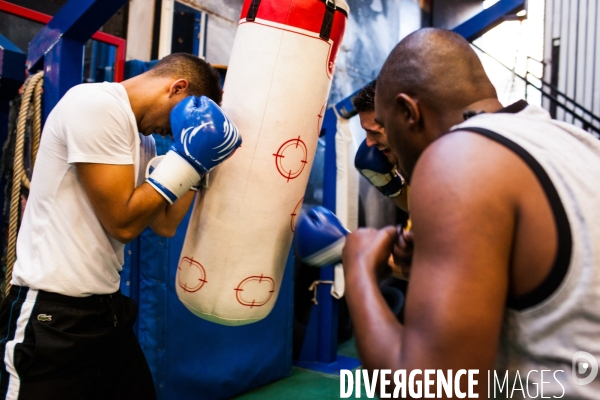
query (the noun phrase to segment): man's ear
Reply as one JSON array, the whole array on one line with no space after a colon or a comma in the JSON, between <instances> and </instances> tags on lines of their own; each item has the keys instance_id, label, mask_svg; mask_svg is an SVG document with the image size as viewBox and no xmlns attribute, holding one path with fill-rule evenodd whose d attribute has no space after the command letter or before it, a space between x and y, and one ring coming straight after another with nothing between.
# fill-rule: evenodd
<instances>
[{"instance_id":1,"label":"man's ear","mask_svg":"<svg viewBox=\"0 0 600 400\"><path fill-rule=\"evenodd\" d=\"M169 98L170 98L177 95L185 95L187 91L188 85L188 81L185 79L178 79L172 83L169 89Z\"/></svg>"},{"instance_id":2,"label":"man's ear","mask_svg":"<svg viewBox=\"0 0 600 400\"><path fill-rule=\"evenodd\" d=\"M401 109L405 114L407 123L411 128L416 126L420 124L421 120L421 114L416 100L404 93L401 93L396 96L396 101Z\"/></svg>"}]
</instances>

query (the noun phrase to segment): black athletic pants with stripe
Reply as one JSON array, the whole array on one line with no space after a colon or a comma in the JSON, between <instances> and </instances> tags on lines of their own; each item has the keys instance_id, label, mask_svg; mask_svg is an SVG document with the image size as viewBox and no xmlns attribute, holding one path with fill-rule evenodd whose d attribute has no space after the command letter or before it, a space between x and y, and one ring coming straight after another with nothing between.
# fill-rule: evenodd
<instances>
[{"instance_id":1,"label":"black athletic pants with stripe","mask_svg":"<svg viewBox=\"0 0 600 400\"><path fill-rule=\"evenodd\" d=\"M115 400L121 399L150 400L156 399L156 394L148 364L132 329L137 313L137 307L134 301L118 292L111 295L95 295L83 298L77 298L20 287L13 286L2 304L0 311L0 356L4 362L0 364L0 399L65 400L76 399Z\"/></svg>"}]
</instances>

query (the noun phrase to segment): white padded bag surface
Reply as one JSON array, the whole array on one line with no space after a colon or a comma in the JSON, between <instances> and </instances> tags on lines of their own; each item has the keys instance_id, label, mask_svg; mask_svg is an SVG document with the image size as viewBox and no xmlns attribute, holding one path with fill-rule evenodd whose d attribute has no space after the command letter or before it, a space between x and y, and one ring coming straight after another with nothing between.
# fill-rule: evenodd
<instances>
[{"instance_id":1,"label":"white padded bag surface","mask_svg":"<svg viewBox=\"0 0 600 400\"><path fill-rule=\"evenodd\" d=\"M243 144L232 157L211 172L209 189L197 196L181 255L175 284L179 298L190 311L202 318L225 325L244 325L267 317L277 298L295 226L295 218L300 210L315 152L331 84L335 60L347 19L348 7L343 0L325 2L320 0L246 0L234 43L224 89L223 110L236 125L243 139Z\"/></svg>"}]
</instances>

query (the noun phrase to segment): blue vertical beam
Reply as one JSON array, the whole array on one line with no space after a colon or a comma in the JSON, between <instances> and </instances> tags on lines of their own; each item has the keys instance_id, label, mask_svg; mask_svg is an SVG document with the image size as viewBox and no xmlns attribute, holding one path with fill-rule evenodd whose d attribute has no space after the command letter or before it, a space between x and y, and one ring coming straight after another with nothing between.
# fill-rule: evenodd
<instances>
[{"instance_id":1,"label":"blue vertical beam","mask_svg":"<svg viewBox=\"0 0 600 400\"><path fill-rule=\"evenodd\" d=\"M108 64L105 68L105 81L110 82L114 82L115 80L116 62L117 48L113 46L109 46L109 59Z\"/></svg>"},{"instance_id":2,"label":"blue vertical beam","mask_svg":"<svg viewBox=\"0 0 600 400\"><path fill-rule=\"evenodd\" d=\"M5 143L8 135L9 111L9 103L17 94L19 88L25 80L25 64L26 56L24 52L2 35L0 35L0 143ZM4 189L0 193L0 205L4 205ZM0 176L0 187L4 187L6 183L2 176Z\"/></svg>"},{"instance_id":3,"label":"blue vertical beam","mask_svg":"<svg viewBox=\"0 0 600 400\"><path fill-rule=\"evenodd\" d=\"M454 28L453 31L463 36L466 40L471 42L502 22L503 22L505 15L514 14L525 9L525 4L526 0L500 0L489 8L484 10L468 20Z\"/></svg>"},{"instance_id":4,"label":"blue vertical beam","mask_svg":"<svg viewBox=\"0 0 600 400\"><path fill-rule=\"evenodd\" d=\"M35 68L40 68L45 54L50 49L62 38L67 38L81 42L85 42L115 14L128 0L71 0L61 8L52 19L36 36L29 44L29 51L27 61L27 67L30 71Z\"/></svg>"},{"instance_id":5,"label":"blue vertical beam","mask_svg":"<svg viewBox=\"0 0 600 400\"><path fill-rule=\"evenodd\" d=\"M45 74L44 81L44 92L43 109L45 119L58 100L73 86L82 82L83 76L83 46L100 27L102 27L128 0L71 0L56 13L53 18L34 38L30 43L26 64L27 69L32 73L43 68Z\"/></svg>"},{"instance_id":6,"label":"blue vertical beam","mask_svg":"<svg viewBox=\"0 0 600 400\"><path fill-rule=\"evenodd\" d=\"M3 99L11 99L16 94L18 89L25 79L25 65L26 55L15 45L6 38L0 34L0 85L2 88L2 92L0 95Z\"/></svg>"},{"instance_id":7,"label":"blue vertical beam","mask_svg":"<svg viewBox=\"0 0 600 400\"><path fill-rule=\"evenodd\" d=\"M329 284L320 284L317 290L317 304L312 306L304 340L297 364L298 366L326 373L338 374L340 369L352 369L360 365L358 360L337 355L338 321L339 300L331 296ZM336 212L336 181L337 177L336 150L337 117L334 110L331 106L325 113L322 128L325 132L325 161L323 191L323 205L332 211ZM334 265L321 267L319 280L324 281L334 281ZM343 107L350 108L352 103L344 103ZM348 115L354 113L353 106Z\"/></svg>"},{"instance_id":8,"label":"blue vertical beam","mask_svg":"<svg viewBox=\"0 0 600 400\"><path fill-rule=\"evenodd\" d=\"M323 285L317 293L319 320L319 331L320 335L318 361L324 363L331 363L336 361L337 353L338 319L339 301L330 295L330 285ZM324 115L323 125L326 131L325 140L326 144L325 149L325 168L323 201L323 205L335 213L336 209L337 172L336 151L337 118L333 109L329 108ZM320 280L325 281L334 281L334 266L327 266L320 269Z\"/></svg>"},{"instance_id":9,"label":"blue vertical beam","mask_svg":"<svg viewBox=\"0 0 600 400\"><path fill-rule=\"evenodd\" d=\"M89 81L94 82L96 82L96 66L98 62L98 53L97 49L100 44L96 41L92 41L91 50L91 55L89 73Z\"/></svg>"},{"instance_id":10,"label":"blue vertical beam","mask_svg":"<svg viewBox=\"0 0 600 400\"><path fill-rule=\"evenodd\" d=\"M337 356L337 337L339 301L331 296L329 284L320 284L317 289L317 304L312 306L303 345L299 356L298 365L307 368L328 372L327 364L335 363ZM325 161L323 191L323 205L332 211L336 212L336 177L337 173L335 137L337 130L337 119L333 108L329 108L325 114L322 127L325 132ZM330 265L321 267L319 280L324 281L334 281L334 266ZM319 365L324 364L324 368Z\"/></svg>"},{"instance_id":11,"label":"blue vertical beam","mask_svg":"<svg viewBox=\"0 0 600 400\"><path fill-rule=\"evenodd\" d=\"M192 45L193 50L192 53L200 57L202 57L205 55L199 54L200 44L200 30L203 29L201 22L202 18L202 13L197 11L194 14L194 19L193 42L193 47Z\"/></svg>"},{"instance_id":12,"label":"blue vertical beam","mask_svg":"<svg viewBox=\"0 0 600 400\"><path fill-rule=\"evenodd\" d=\"M43 119L45 120L50 112L63 95L72 87L83 82L83 67L84 45L80 42L69 39L62 38L46 53L44 65Z\"/></svg>"},{"instance_id":13,"label":"blue vertical beam","mask_svg":"<svg viewBox=\"0 0 600 400\"><path fill-rule=\"evenodd\" d=\"M323 206L335 213L336 209L337 172L336 155L336 144L335 139L337 131L337 118L334 109L330 107L327 110L323 119L322 130L325 130L325 165L323 185Z\"/></svg>"}]
</instances>

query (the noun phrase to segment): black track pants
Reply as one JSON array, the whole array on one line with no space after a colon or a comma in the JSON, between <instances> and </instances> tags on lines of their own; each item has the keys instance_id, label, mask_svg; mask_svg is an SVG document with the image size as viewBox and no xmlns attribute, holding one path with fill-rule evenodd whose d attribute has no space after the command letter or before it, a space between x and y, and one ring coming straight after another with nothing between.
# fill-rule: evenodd
<instances>
[{"instance_id":1,"label":"black track pants","mask_svg":"<svg viewBox=\"0 0 600 400\"><path fill-rule=\"evenodd\" d=\"M118 292L111 295L98 295L82 298L77 298L20 287L12 286L9 296L3 301L0 311L0 356L4 362L0 364L0 399L65 400L73 399L116 400L121 399L150 400L157 399L150 370L132 328L137 312L137 307L134 301Z\"/></svg>"}]
</instances>

